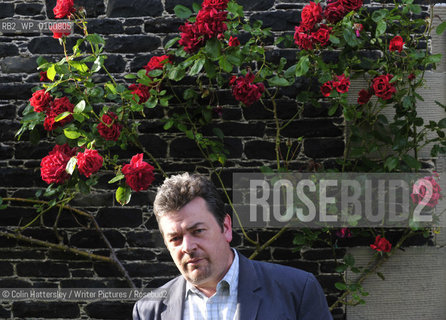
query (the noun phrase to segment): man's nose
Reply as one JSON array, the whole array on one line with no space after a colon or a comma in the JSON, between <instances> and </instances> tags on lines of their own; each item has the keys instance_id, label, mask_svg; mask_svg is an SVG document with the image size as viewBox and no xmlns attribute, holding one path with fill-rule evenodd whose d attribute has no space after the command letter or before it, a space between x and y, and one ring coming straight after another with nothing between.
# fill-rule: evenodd
<instances>
[{"instance_id":1,"label":"man's nose","mask_svg":"<svg viewBox=\"0 0 446 320\"><path fill-rule=\"evenodd\" d=\"M190 253L194 251L197 247L196 241L192 235L185 235L183 236L182 247L182 251L185 253Z\"/></svg>"}]
</instances>

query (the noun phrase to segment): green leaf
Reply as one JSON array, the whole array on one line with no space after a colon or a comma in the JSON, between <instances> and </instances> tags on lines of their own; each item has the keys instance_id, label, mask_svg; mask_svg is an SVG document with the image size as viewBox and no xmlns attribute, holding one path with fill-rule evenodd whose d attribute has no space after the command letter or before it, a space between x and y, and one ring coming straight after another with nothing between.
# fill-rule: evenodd
<instances>
[{"instance_id":1,"label":"green leaf","mask_svg":"<svg viewBox=\"0 0 446 320\"><path fill-rule=\"evenodd\" d=\"M220 40L219 42L217 38L210 38L206 43L205 47L205 51L211 58L216 59L220 57L221 53L221 45Z\"/></svg>"},{"instance_id":2,"label":"green leaf","mask_svg":"<svg viewBox=\"0 0 446 320\"><path fill-rule=\"evenodd\" d=\"M444 21L439 25L437 26L436 31L437 35L439 35L443 33L446 29L446 21Z\"/></svg>"},{"instance_id":3,"label":"green leaf","mask_svg":"<svg viewBox=\"0 0 446 320\"><path fill-rule=\"evenodd\" d=\"M378 37L385 33L387 28L387 25L385 21L383 20L382 20L377 23L376 33L375 31L375 36Z\"/></svg>"},{"instance_id":4,"label":"green leaf","mask_svg":"<svg viewBox=\"0 0 446 320\"><path fill-rule=\"evenodd\" d=\"M58 122L64 119L72 114L71 112L67 111L64 112L55 117L54 121L57 122Z\"/></svg>"},{"instance_id":5,"label":"green leaf","mask_svg":"<svg viewBox=\"0 0 446 320\"><path fill-rule=\"evenodd\" d=\"M226 72L230 73L232 71L233 67L231 63L227 60L226 56L221 56L219 60L219 64L220 68L224 70Z\"/></svg>"},{"instance_id":6,"label":"green leaf","mask_svg":"<svg viewBox=\"0 0 446 320\"><path fill-rule=\"evenodd\" d=\"M335 285L335 286L337 289L342 291L347 289L347 285L344 283L340 282L336 282Z\"/></svg>"},{"instance_id":7,"label":"green leaf","mask_svg":"<svg viewBox=\"0 0 446 320\"><path fill-rule=\"evenodd\" d=\"M442 54L436 54L434 55L429 55L425 60L426 64L434 63L438 63L440 62L442 58Z\"/></svg>"},{"instance_id":8,"label":"green leaf","mask_svg":"<svg viewBox=\"0 0 446 320\"><path fill-rule=\"evenodd\" d=\"M123 77L126 79L135 79L138 77L134 74L127 74Z\"/></svg>"},{"instance_id":9,"label":"green leaf","mask_svg":"<svg viewBox=\"0 0 446 320\"><path fill-rule=\"evenodd\" d=\"M100 36L97 34L90 34L86 36L86 40L92 43L93 44L99 45L100 44L104 45L105 44L105 40Z\"/></svg>"},{"instance_id":10,"label":"green leaf","mask_svg":"<svg viewBox=\"0 0 446 320\"><path fill-rule=\"evenodd\" d=\"M110 184L114 183L123 179L124 178L126 177L122 174L120 174L116 176L107 182Z\"/></svg>"},{"instance_id":11,"label":"green leaf","mask_svg":"<svg viewBox=\"0 0 446 320\"><path fill-rule=\"evenodd\" d=\"M348 266L346 264L342 264L338 266L337 266L335 270L336 272L341 273L342 273L348 269Z\"/></svg>"},{"instance_id":12,"label":"green leaf","mask_svg":"<svg viewBox=\"0 0 446 320\"><path fill-rule=\"evenodd\" d=\"M186 19L190 17L192 15L192 11L188 8L183 5L177 5L174 7L174 11L176 15L176 16L182 19Z\"/></svg>"},{"instance_id":13,"label":"green leaf","mask_svg":"<svg viewBox=\"0 0 446 320\"><path fill-rule=\"evenodd\" d=\"M402 157L404 162L412 168L419 169L421 168L421 164L415 158L407 154Z\"/></svg>"},{"instance_id":14,"label":"green leaf","mask_svg":"<svg viewBox=\"0 0 446 320\"><path fill-rule=\"evenodd\" d=\"M70 175L72 175L76 166L77 162L77 158L74 156L72 157L71 157L66 166L65 171Z\"/></svg>"},{"instance_id":15,"label":"green leaf","mask_svg":"<svg viewBox=\"0 0 446 320\"><path fill-rule=\"evenodd\" d=\"M206 61L204 65L204 67L208 77L211 79L214 79L216 76L216 69L214 63L213 64L211 60L206 59Z\"/></svg>"},{"instance_id":16,"label":"green leaf","mask_svg":"<svg viewBox=\"0 0 446 320\"><path fill-rule=\"evenodd\" d=\"M384 164L384 168L385 167L389 170L387 171L391 171L396 168L399 162L398 158L394 157L391 157L387 158Z\"/></svg>"},{"instance_id":17,"label":"green leaf","mask_svg":"<svg viewBox=\"0 0 446 320\"><path fill-rule=\"evenodd\" d=\"M117 202L121 204L123 206L130 202L131 196L131 191L130 187L126 186L127 187L119 187L116 192L116 198Z\"/></svg>"},{"instance_id":18,"label":"green leaf","mask_svg":"<svg viewBox=\"0 0 446 320\"><path fill-rule=\"evenodd\" d=\"M91 72L95 73L96 72L97 72L102 68L103 58L102 56L98 56L94 62L92 66Z\"/></svg>"},{"instance_id":19,"label":"green leaf","mask_svg":"<svg viewBox=\"0 0 446 320\"><path fill-rule=\"evenodd\" d=\"M345 40L348 44L348 45L352 47L356 47L358 45L358 41L356 35L353 31L354 30L348 29L344 29L343 34L343 36Z\"/></svg>"},{"instance_id":20,"label":"green leaf","mask_svg":"<svg viewBox=\"0 0 446 320\"><path fill-rule=\"evenodd\" d=\"M64 134L67 138L71 139L75 139L79 138L82 134L81 133L77 131L73 131L68 129L64 129Z\"/></svg>"},{"instance_id":21,"label":"green leaf","mask_svg":"<svg viewBox=\"0 0 446 320\"><path fill-rule=\"evenodd\" d=\"M163 128L164 130L168 130L173 126L174 122L172 119L170 119L164 124Z\"/></svg>"},{"instance_id":22,"label":"green leaf","mask_svg":"<svg viewBox=\"0 0 446 320\"><path fill-rule=\"evenodd\" d=\"M268 79L268 81L269 85L274 87L275 86L288 86L290 85L289 81L284 78L282 78L276 75L272 78Z\"/></svg>"},{"instance_id":23,"label":"green leaf","mask_svg":"<svg viewBox=\"0 0 446 320\"><path fill-rule=\"evenodd\" d=\"M302 76L308 72L310 65L309 57L307 56L302 56L296 66L295 75L297 77L298 77Z\"/></svg>"},{"instance_id":24,"label":"green leaf","mask_svg":"<svg viewBox=\"0 0 446 320\"><path fill-rule=\"evenodd\" d=\"M198 13L201 8L200 4L199 4L195 2L192 4L192 8L196 14L197 13Z\"/></svg>"},{"instance_id":25,"label":"green leaf","mask_svg":"<svg viewBox=\"0 0 446 320\"><path fill-rule=\"evenodd\" d=\"M385 279L384 275L380 272L377 272L377 274L382 280L386 280Z\"/></svg>"},{"instance_id":26,"label":"green leaf","mask_svg":"<svg viewBox=\"0 0 446 320\"><path fill-rule=\"evenodd\" d=\"M89 69L85 63L83 63L76 61L70 61L70 65L72 66L80 72L85 73L86 71L87 73Z\"/></svg>"},{"instance_id":27,"label":"green leaf","mask_svg":"<svg viewBox=\"0 0 446 320\"><path fill-rule=\"evenodd\" d=\"M165 49L168 49L174 45L180 38L181 37L176 37L172 39L167 42L165 46Z\"/></svg>"},{"instance_id":28,"label":"green leaf","mask_svg":"<svg viewBox=\"0 0 446 320\"><path fill-rule=\"evenodd\" d=\"M442 129L446 128L446 118L444 118L438 122L438 126L441 128L444 128Z\"/></svg>"},{"instance_id":29,"label":"green leaf","mask_svg":"<svg viewBox=\"0 0 446 320\"><path fill-rule=\"evenodd\" d=\"M74 108L73 112L76 114L82 113L84 110L86 105L85 100L80 100L82 101L78 102Z\"/></svg>"},{"instance_id":30,"label":"green leaf","mask_svg":"<svg viewBox=\"0 0 446 320\"><path fill-rule=\"evenodd\" d=\"M200 58L196 60L195 61L188 74L191 76L193 76L199 73L202 69L206 61L206 59L204 58Z\"/></svg>"},{"instance_id":31,"label":"green leaf","mask_svg":"<svg viewBox=\"0 0 446 320\"><path fill-rule=\"evenodd\" d=\"M154 69L156 70L152 70L147 74L151 77L157 77L161 75L162 73L163 75L163 70L159 69Z\"/></svg>"},{"instance_id":32,"label":"green leaf","mask_svg":"<svg viewBox=\"0 0 446 320\"><path fill-rule=\"evenodd\" d=\"M344 260L345 264L347 264L349 266L354 266L355 262L355 260L353 256L353 255L348 253L344 256Z\"/></svg>"},{"instance_id":33,"label":"green leaf","mask_svg":"<svg viewBox=\"0 0 446 320\"><path fill-rule=\"evenodd\" d=\"M56 75L56 71L55 66L54 64L50 66L47 71L47 75L48 79L51 79L49 80L53 81Z\"/></svg>"},{"instance_id":34,"label":"green leaf","mask_svg":"<svg viewBox=\"0 0 446 320\"><path fill-rule=\"evenodd\" d=\"M155 97L151 97L146 101L145 106L148 108L152 108L156 107L157 103L158 103L158 99Z\"/></svg>"},{"instance_id":35,"label":"green leaf","mask_svg":"<svg viewBox=\"0 0 446 320\"><path fill-rule=\"evenodd\" d=\"M109 89L112 94L117 94L117 91L115 85L111 83L106 83L105 86Z\"/></svg>"},{"instance_id":36,"label":"green leaf","mask_svg":"<svg viewBox=\"0 0 446 320\"><path fill-rule=\"evenodd\" d=\"M223 141L224 137L224 135L223 131L219 128L214 127L213 129L213 133L221 140Z\"/></svg>"},{"instance_id":37,"label":"green leaf","mask_svg":"<svg viewBox=\"0 0 446 320\"><path fill-rule=\"evenodd\" d=\"M384 9L380 9L382 10L377 10L372 13L372 20L377 23L383 19L388 13L388 10Z\"/></svg>"},{"instance_id":38,"label":"green leaf","mask_svg":"<svg viewBox=\"0 0 446 320\"><path fill-rule=\"evenodd\" d=\"M340 42L339 38L338 38L332 34L330 34L329 41L334 44L339 44Z\"/></svg>"},{"instance_id":39,"label":"green leaf","mask_svg":"<svg viewBox=\"0 0 446 320\"><path fill-rule=\"evenodd\" d=\"M174 67L169 71L168 76L168 78L171 80L179 81L184 78L185 74L185 70L179 67Z\"/></svg>"}]
</instances>

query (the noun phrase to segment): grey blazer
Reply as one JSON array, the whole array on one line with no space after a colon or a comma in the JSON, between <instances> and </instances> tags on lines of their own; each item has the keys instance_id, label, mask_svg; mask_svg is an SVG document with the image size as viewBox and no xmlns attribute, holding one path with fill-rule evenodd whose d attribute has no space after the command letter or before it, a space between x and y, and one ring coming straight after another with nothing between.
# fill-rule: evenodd
<instances>
[{"instance_id":1,"label":"grey blazer","mask_svg":"<svg viewBox=\"0 0 446 320\"><path fill-rule=\"evenodd\" d=\"M250 260L239 254L239 270L238 301L236 314L240 320L331 320L332 316L329 311L324 293L314 275L298 269L275 264ZM156 300L144 297L135 304L133 310L133 320L182 320L186 280L180 275L160 288L167 290L167 294L164 299Z\"/></svg>"}]
</instances>

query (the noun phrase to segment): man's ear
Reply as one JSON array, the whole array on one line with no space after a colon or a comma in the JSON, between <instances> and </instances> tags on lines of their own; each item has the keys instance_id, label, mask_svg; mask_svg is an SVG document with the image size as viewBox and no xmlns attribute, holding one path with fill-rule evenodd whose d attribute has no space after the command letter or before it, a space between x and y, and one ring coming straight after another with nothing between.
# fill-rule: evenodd
<instances>
[{"instance_id":1,"label":"man's ear","mask_svg":"<svg viewBox=\"0 0 446 320\"><path fill-rule=\"evenodd\" d=\"M231 218L229 214L226 214L223 224L223 232L228 243L232 241L232 222Z\"/></svg>"}]
</instances>

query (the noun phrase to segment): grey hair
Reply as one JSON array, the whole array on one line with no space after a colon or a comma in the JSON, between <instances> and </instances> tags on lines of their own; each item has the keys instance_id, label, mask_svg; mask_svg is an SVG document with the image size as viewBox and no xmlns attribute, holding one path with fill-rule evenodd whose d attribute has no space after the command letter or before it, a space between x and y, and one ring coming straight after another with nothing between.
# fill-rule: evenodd
<instances>
[{"instance_id":1,"label":"grey hair","mask_svg":"<svg viewBox=\"0 0 446 320\"><path fill-rule=\"evenodd\" d=\"M166 179L158 189L154 202L154 212L159 225L159 219L164 215L173 213L180 210L188 203L197 197L202 197L205 201L208 209L214 216L223 231L224 220L226 215L224 208L224 204L214 184L208 179L203 176L196 174L191 174L185 173L172 176Z\"/></svg>"}]
</instances>

